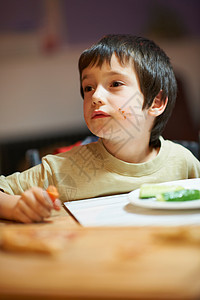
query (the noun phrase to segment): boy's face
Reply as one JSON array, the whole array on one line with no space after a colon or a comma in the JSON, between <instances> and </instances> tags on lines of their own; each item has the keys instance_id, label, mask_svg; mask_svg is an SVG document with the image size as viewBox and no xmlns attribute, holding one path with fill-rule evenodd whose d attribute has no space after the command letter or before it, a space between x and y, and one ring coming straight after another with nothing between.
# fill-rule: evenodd
<instances>
[{"instance_id":1,"label":"boy's face","mask_svg":"<svg viewBox=\"0 0 200 300\"><path fill-rule=\"evenodd\" d=\"M124 140L125 144L131 139L146 138L150 136L150 132L153 122L152 118L148 114L146 109L142 110L144 99L143 95L140 90L139 84L135 72L131 63L124 65L120 64L118 58L113 54L110 65L105 61L101 67L94 66L85 68L82 74L82 86L84 94L84 117L89 130L95 135L108 140L112 140L116 142Z\"/></svg>"}]
</instances>

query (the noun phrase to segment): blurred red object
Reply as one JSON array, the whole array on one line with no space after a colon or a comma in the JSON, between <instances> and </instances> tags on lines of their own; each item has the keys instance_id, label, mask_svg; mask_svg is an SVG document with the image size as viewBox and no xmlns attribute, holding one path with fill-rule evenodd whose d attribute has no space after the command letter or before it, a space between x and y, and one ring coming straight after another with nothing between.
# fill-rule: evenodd
<instances>
[{"instance_id":1,"label":"blurred red object","mask_svg":"<svg viewBox=\"0 0 200 300\"><path fill-rule=\"evenodd\" d=\"M55 149L54 154L58 154L61 153L66 152L72 149L73 147L78 146L82 144L82 141L79 141L74 144L68 146L62 147Z\"/></svg>"}]
</instances>

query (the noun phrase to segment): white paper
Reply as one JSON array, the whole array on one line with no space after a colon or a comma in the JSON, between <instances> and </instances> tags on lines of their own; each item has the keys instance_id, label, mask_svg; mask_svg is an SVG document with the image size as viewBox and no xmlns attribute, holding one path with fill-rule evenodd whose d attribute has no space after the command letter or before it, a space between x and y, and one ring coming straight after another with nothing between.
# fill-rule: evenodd
<instances>
[{"instance_id":1,"label":"white paper","mask_svg":"<svg viewBox=\"0 0 200 300\"><path fill-rule=\"evenodd\" d=\"M86 227L93 226L162 226L168 226L191 225L195 225L200 224L200 209L188 210L159 210L140 207L131 204L128 198L128 194L120 194L122 195L109 196L89 199L83 200L78 200L64 203L65 206L70 212L78 221L81 225ZM199 181L200 184L200 178Z\"/></svg>"}]
</instances>

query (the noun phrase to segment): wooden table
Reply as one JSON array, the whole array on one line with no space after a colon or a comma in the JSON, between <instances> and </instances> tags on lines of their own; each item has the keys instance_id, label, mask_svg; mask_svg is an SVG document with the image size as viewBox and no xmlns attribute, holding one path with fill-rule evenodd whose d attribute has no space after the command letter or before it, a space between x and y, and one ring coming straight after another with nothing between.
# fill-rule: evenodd
<instances>
[{"instance_id":1,"label":"wooden table","mask_svg":"<svg viewBox=\"0 0 200 300\"><path fill-rule=\"evenodd\" d=\"M19 253L0 250L0 299L18 299L22 300L29 299L154 299L200 299L200 226L190 227L168 228L133 227L93 228L83 228L77 223L63 209L58 213L57 211L46 223L32 225L40 230L47 229L51 230L58 228L70 233L74 236L66 245L64 249L56 255L47 255L35 253ZM7 228L26 226L2 221L0 225L0 233Z\"/></svg>"}]
</instances>

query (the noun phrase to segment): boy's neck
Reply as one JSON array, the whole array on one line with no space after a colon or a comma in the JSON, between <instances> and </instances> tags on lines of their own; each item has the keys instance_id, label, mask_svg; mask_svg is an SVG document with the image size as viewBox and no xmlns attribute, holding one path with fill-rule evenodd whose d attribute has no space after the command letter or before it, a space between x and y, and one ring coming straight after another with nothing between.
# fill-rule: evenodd
<instances>
[{"instance_id":1,"label":"boy's neck","mask_svg":"<svg viewBox=\"0 0 200 300\"><path fill-rule=\"evenodd\" d=\"M131 143L127 143L126 145L119 145L119 143L113 142L109 140L103 139L102 140L104 146L110 154L123 161L130 163L141 163L149 161L155 158L159 152L159 148L154 148L150 146L149 147L149 143L143 144L145 143L140 143L140 141L135 141Z\"/></svg>"}]
</instances>

